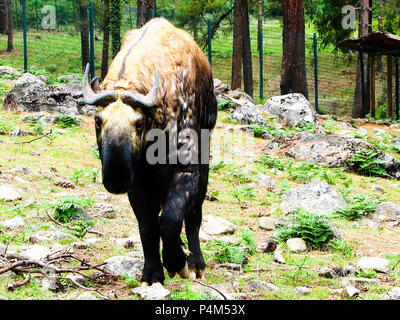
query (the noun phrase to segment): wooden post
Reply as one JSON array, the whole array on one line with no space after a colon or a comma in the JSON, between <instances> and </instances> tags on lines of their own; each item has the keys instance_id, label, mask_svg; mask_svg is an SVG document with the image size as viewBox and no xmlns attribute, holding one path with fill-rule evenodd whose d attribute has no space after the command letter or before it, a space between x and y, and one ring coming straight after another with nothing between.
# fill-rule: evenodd
<instances>
[{"instance_id":1,"label":"wooden post","mask_svg":"<svg viewBox=\"0 0 400 320\"><path fill-rule=\"evenodd\" d=\"M370 65L370 114L371 118L375 118L375 56L371 55L370 56L370 61L369 59Z\"/></svg>"},{"instance_id":2,"label":"wooden post","mask_svg":"<svg viewBox=\"0 0 400 320\"><path fill-rule=\"evenodd\" d=\"M392 120L393 112L392 92L392 68L393 70L392 61L392 56L388 55L387 56L387 108L388 118Z\"/></svg>"}]
</instances>

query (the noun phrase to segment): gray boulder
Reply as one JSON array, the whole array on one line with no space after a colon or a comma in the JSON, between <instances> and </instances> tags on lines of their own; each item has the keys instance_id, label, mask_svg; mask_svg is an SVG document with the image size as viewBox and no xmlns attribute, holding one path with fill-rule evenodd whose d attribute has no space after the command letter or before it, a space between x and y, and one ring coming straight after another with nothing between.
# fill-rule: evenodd
<instances>
[{"instance_id":1,"label":"gray boulder","mask_svg":"<svg viewBox=\"0 0 400 320\"><path fill-rule=\"evenodd\" d=\"M242 124L250 125L255 124L266 126L267 124L266 120L264 118L261 110L252 103L250 102L246 102L246 103L235 109L236 110L232 113L231 117L236 120Z\"/></svg>"},{"instance_id":2,"label":"gray boulder","mask_svg":"<svg viewBox=\"0 0 400 320\"><path fill-rule=\"evenodd\" d=\"M11 67L5 66L0 66L0 75L10 75L17 76L21 74L17 69Z\"/></svg>"},{"instance_id":3,"label":"gray boulder","mask_svg":"<svg viewBox=\"0 0 400 320\"><path fill-rule=\"evenodd\" d=\"M286 124L291 127L296 126L303 123L315 123L316 119L315 113L311 105L307 99L301 94L297 93L292 93L287 95L272 97L265 103L263 108L270 114L278 115L281 119L285 120Z\"/></svg>"},{"instance_id":4,"label":"gray boulder","mask_svg":"<svg viewBox=\"0 0 400 320\"><path fill-rule=\"evenodd\" d=\"M45 83L45 80L35 76L29 73L25 73L22 77L18 78L15 85L8 94L4 101L3 108L9 110L35 112L52 112L64 114L83 115L93 115L96 111L96 107L87 105L84 102L82 88L80 84L73 83L54 86L50 86Z\"/></svg>"},{"instance_id":5,"label":"gray boulder","mask_svg":"<svg viewBox=\"0 0 400 320\"><path fill-rule=\"evenodd\" d=\"M346 167L354 171L358 170L355 164L347 161L363 149L373 150L376 154L376 159L381 162L381 167L386 171L389 176L396 179L400 179L400 162L396 159L386 154L366 141L361 139L313 133L309 132L301 132L276 138L270 141L263 149L266 154L281 153L288 157L301 161L305 161L311 163L315 163L325 167Z\"/></svg>"},{"instance_id":6,"label":"gray boulder","mask_svg":"<svg viewBox=\"0 0 400 320\"><path fill-rule=\"evenodd\" d=\"M137 294L143 299L148 300L166 300L169 295L170 295L170 291L162 286L163 285L159 283L155 283L150 286L145 286L139 287L132 289L132 293Z\"/></svg>"},{"instance_id":7,"label":"gray boulder","mask_svg":"<svg viewBox=\"0 0 400 320\"><path fill-rule=\"evenodd\" d=\"M288 213L292 212L294 209L299 208L319 214L327 214L335 210L341 209L346 206L346 202L330 185L325 182L318 182L312 182L297 188L291 189L284 193L282 197L281 208L283 212Z\"/></svg>"},{"instance_id":8,"label":"gray boulder","mask_svg":"<svg viewBox=\"0 0 400 320\"><path fill-rule=\"evenodd\" d=\"M142 260L138 259L129 258L124 256L116 256L111 258L110 258L105 261L106 263L103 268L107 271L113 274L118 275L127 275L131 277L137 275L141 275L142 270L144 266L144 262Z\"/></svg>"}]
</instances>

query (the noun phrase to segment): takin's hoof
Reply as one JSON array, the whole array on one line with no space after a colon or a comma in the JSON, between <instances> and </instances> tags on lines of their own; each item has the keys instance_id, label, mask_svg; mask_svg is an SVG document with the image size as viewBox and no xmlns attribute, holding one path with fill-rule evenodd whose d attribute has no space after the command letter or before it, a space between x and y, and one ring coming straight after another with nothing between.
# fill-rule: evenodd
<instances>
[{"instance_id":1,"label":"takin's hoof","mask_svg":"<svg viewBox=\"0 0 400 320\"><path fill-rule=\"evenodd\" d=\"M190 278L190 274L187 262L186 261L184 268L182 270L178 271L179 276L184 279L186 279Z\"/></svg>"},{"instance_id":2,"label":"takin's hoof","mask_svg":"<svg viewBox=\"0 0 400 320\"><path fill-rule=\"evenodd\" d=\"M168 271L167 269L168 274L170 278L174 278L176 274L176 272L172 271Z\"/></svg>"}]
</instances>

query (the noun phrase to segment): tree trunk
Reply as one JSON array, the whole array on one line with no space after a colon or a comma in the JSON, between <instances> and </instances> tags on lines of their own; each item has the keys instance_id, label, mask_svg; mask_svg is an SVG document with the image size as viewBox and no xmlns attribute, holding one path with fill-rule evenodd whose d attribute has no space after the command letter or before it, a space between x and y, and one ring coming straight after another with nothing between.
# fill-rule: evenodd
<instances>
[{"instance_id":1,"label":"tree trunk","mask_svg":"<svg viewBox=\"0 0 400 320\"><path fill-rule=\"evenodd\" d=\"M108 70L109 50L109 49L110 27L109 29L110 18L109 1L110 0L104 0L104 10L103 12L104 16L103 37L102 59L101 74L101 78L104 79L107 74Z\"/></svg>"},{"instance_id":2,"label":"tree trunk","mask_svg":"<svg viewBox=\"0 0 400 320\"><path fill-rule=\"evenodd\" d=\"M8 0L8 35L7 52L13 51L12 50L14 49L13 44L13 5L12 0Z\"/></svg>"},{"instance_id":3,"label":"tree trunk","mask_svg":"<svg viewBox=\"0 0 400 320\"><path fill-rule=\"evenodd\" d=\"M86 67L87 64L90 63L89 44L89 36L88 15L88 8L84 3L80 1L78 5L78 10L80 22L81 45L82 71L84 71Z\"/></svg>"},{"instance_id":4,"label":"tree trunk","mask_svg":"<svg viewBox=\"0 0 400 320\"><path fill-rule=\"evenodd\" d=\"M382 4L383 6L383 0L378 0L378 29L379 31L383 31L383 19L382 17L383 13L383 9ZM384 69L383 68L382 56L380 55L376 57L377 65L376 71L380 72Z\"/></svg>"},{"instance_id":5,"label":"tree trunk","mask_svg":"<svg viewBox=\"0 0 400 320\"><path fill-rule=\"evenodd\" d=\"M122 18L121 13L121 0L111 0L110 15L110 31L112 39L112 54L114 58L118 52L119 52L121 44L121 22Z\"/></svg>"},{"instance_id":6,"label":"tree trunk","mask_svg":"<svg viewBox=\"0 0 400 320\"><path fill-rule=\"evenodd\" d=\"M7 11L7 6L8 0L0 0L0 34L7 34L8 30L8 26Z\"/></svg>"},{"instance_id":7,"label":"tree trunk","mask_svg":"<svg viewBox=\"0 0 400 320\"><path fill-rule=\"evenodd\" d=\"M354 99L354 103L352 113L352 118L360 118L364 117L362 103L362 92L361 69L361 62L358 58L356 81L356 85ZM360 19L359 38L369 33L369 29L368 25L373 21L370 21L370 16L367 8L369 7L369 0L360 0L360 8L361 6L360 15ZM369 77L368 58L368 54L364 54L364 82L366 95L365 98L365 103L366 113L370 109L369 96L368 87L369 89L369 83L370 75Z\"/></svg>"},{"instance_id":8,"label":"tree trunk","mask_svg":"<svg viewBox=\"0 0 400 320\"><path fill-rule=\"evenodd\" d=\"M284 0L283 5L284 16L283 19L283 55L281 75L281 82L280 86L282 95L292 93L302 93L308 100L308 93L305 62L305 32L304 9L303 0Z\"/></svg>"},{"instance_id":9,"label":"tree trunk","mask_svg":"<svg viewBox=\"0 0 400 320\"><path fill-rule=\"evenodd\" d=\"M232 70L232 79L231 88L234 90L241 87L242 77L241 78L242 72L243 50L243 35L244 27L243 29L244 20L242 4L242 0L234 0L234 19L233 42Z\"/></svg>"},{"instance_id":10,"label":"tree trunk","mask_svg":"<svg viewBox=\"0 0 400 320\"><path fill-rule=\"evenodd\" d=\"M257 41L257 51L261 50L260 49L259 47L260 43L260 31L263 27L263 0L258 0L258 24Z\"/></svg>"},{"instance_id":11,"label":"tree trunk","mask_svg":"<svg viewBox=\"0 0 400 320\"><path fill-rule=\"evenodd\" d=\"M156 0L137 0L137 28L141 27L154 17L155 17L156 13Z\"/></svg>"},{"instance_id":12,"label":"tree trunk","mask_svg":"<svg viewBox=\"0 0 400 320\"><path fill-rule=\"evenodd\" d=\"M248 5L248 0L242 0L243 15L244 19L243 28L243 69L244 91L253 98L253 81L252 58L251 48L250 33L249 20Z\"/></svg>"}]
</instances>

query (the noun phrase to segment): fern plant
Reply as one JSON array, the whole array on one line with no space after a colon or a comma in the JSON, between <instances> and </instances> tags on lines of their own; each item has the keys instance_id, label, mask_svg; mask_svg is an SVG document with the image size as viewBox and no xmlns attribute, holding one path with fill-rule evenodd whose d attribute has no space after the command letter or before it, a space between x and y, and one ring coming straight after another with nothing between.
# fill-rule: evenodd
<instances>
[{"instance_id":1,"label":"fern plant","mask_svg":"<svg viewBox=\"0 0 400 320\"><path fill-rule=\"evenodd\" d=\"M64 114L56 117L56 120L59 126L63 128L69 128L78 126L78 121L76 117L72 115Z\"/></svg>"},{"instance_id":2,"label":"fern plant","mask_svg":"<svg viewBox=\"0 0 400 320\"><path fill-rule=\"evenodd\" d=\"M377 200L373 199L371 196L367 195L359 194L355 194L357 195L350 196L345 199L350 202L345 208L339 209L334 212L334 215L345 218L345 219L353 221L369 215L371 213L375 211L378 205L382 201L381 199Z\"/></svg>"},{"instance_id":3,"label":"fern plant","mask_svg":"<svg viewBox=\"0 0 400 320\"><path fill-rule=\"evenodd\" d=\"M324 247L334 236L329 222L327 218L308 211L304 211L298 208L294 212L287 224L277 230L277 238L284 242L291 238L301 238L313 249L318 249Z\"/></svg>"},{"instance_id":4,"label":"fern plant","mask_svg":"<svg viewBox=\"0 0 400 320\"><path fill-rule=\"evenodd\" d=\"M355 170L361 174L369 176L386 177L391 177L383 167L384 161L378 158L379 153L369 149L363 148L351 158L346 161L351 164L352 164Z\"/></svg>"},{"instance_id":5,"label":"fern plant","mask_svg":"<svg viewBox=\"0 0 400 320\"><path fill-rule=\"evenodd\" d=\"M77 217L83 217L85 211L84 207L90 207L93 205L94 201L91 199L78 196L74 196L65 196L58 198L56 202L48 205L50 208L54 209L54 213L53 217L57 220L61 222L65 223L69 222L72 218Z\"/></svg>"}]
</instances>

